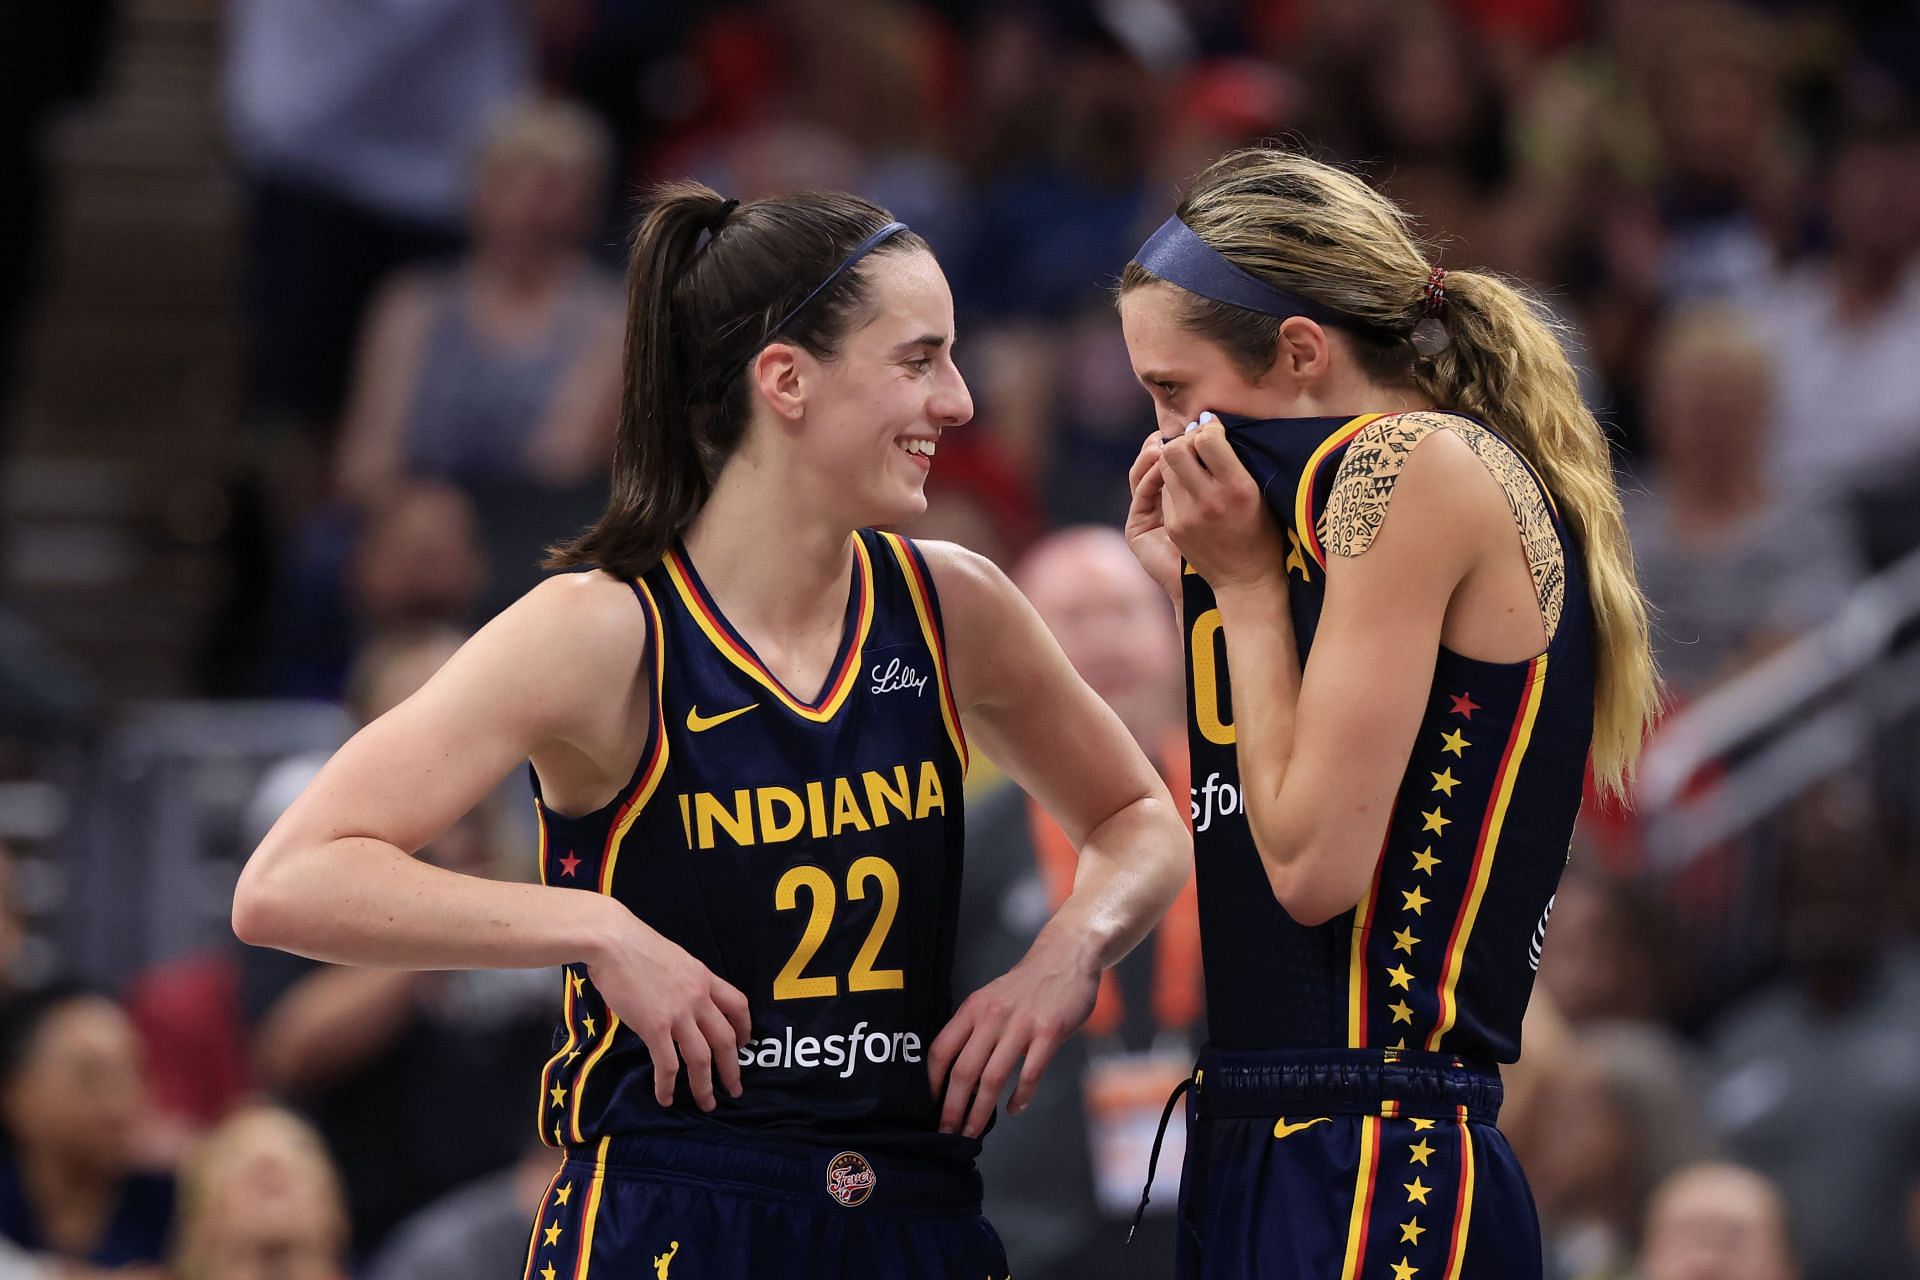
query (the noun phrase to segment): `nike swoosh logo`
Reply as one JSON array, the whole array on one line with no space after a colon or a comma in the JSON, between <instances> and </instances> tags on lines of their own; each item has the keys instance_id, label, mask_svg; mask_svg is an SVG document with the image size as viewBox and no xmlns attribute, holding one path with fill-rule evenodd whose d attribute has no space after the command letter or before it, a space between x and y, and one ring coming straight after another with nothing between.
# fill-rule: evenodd
<instances>
[{"instance_id":1,"label":"nike swoosh logo","mask_svg":"<svg viewBox=\"0 0 1920 1280\"><path fill-rule=\"evenodd\" d=\"M690 707L686 720L686 727L692 733L698 734L735 718L757 708L758 702L714 716L701 716L695 707Z\"/></svg>"},{"instance_id":2,"label":"nike swoosh logo","mask_svg":"<svg viewBox=\"0 0 1920 1280\"><path fill-rule=\"evenodd\" d=\"M1323 1116L1300 1122L1290 1123L1283 1117L1279 1118L1274 1129L1274 1138L1283 1139L1297 1132L1304 1130L1321 1123L1330 1123L1332 1118Z\"/></svg>"}]
</instances>

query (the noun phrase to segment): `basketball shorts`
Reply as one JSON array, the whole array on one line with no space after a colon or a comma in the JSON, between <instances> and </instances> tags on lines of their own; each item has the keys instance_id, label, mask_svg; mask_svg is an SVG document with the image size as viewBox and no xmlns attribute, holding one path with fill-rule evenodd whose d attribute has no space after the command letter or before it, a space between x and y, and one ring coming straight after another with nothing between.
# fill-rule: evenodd
<instances>
[{"instance_id":1,"label":"basketball shorts","mask_svg":"<svg viewBox=\"0 0 1920 1280\"><path fill-rule=\"evenodd\" d=\"M1188 1136L1180 1197L1176 1275L1184 1280L1541 1280L1543 1265L1537 1214L1521 1170L1504 1137L1494 1126L1501 1099L1500 1078L1443 1055L1396 1051L1228 1052L1209 1049L1202 1053L1187 1099Z\"/></svg>"},{"instance_id":2,"label":"basketball shorts","mask_svg":"<svg viewBox=\"0 0 1920 1280\"><path fill-rule=\"evenodd\" d=\"M1002 1243L980 1212L980 1175L857 1150L813 1146L754 1137L646 1134L607 1138L592 1147L571 1149L549 1188L534 1228L524 1275L529 1280L825 1280L846 1277L926 1277L930 1280L1002 1280L1009 1271Z\"/></svg>"}]
</instances>

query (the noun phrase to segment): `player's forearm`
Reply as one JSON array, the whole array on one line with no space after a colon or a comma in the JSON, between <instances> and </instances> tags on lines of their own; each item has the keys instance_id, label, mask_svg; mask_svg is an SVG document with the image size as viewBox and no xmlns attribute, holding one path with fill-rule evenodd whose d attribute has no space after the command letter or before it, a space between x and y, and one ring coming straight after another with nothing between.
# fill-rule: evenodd
<instances>
[{"instance_id":1,"label":"player's forearm","mask_svg":"<svg viewBox=\"0 0 1920 1280\"><path fill-rule=\"evenodd\" d=\"M1102 822L1080 847L1072 890L1033 944L1033 951L1058 951L1076 964L1093 972L1118 962L1147 934L1171 906L1192 871L1192 840L1174 805L1163 790L1136 800Z\"/></svg>"},{"instance_id":2,"label":"player's forearm","mask_svg":"<svg viewBox=\"0 0 1920 1280\"><path fill-rule=\"evenodd\" d=\"M488 880L433 867L376 838L349 837L306 848L262 847L245 868L235 892L233 924L241 940L332 962L416 969L539 968L580 961L591 963L633 919L623 906L599 894L577 890Z\"/></svg>"},{"instance_id":3,"label":"player's forearm","mask_svg":"<svg viewBox=\"0 0 1920 1280\"><path fill-rule=\"evenodd\" d=\"M1293 755L1302 670L1284 589L1222 590L1217 597L1231 672L1234 731L1244 809L1251 830L1270 875L1300 855L1300 842L1290 836L1280 798Z\"/></svg>"}]
</instances>

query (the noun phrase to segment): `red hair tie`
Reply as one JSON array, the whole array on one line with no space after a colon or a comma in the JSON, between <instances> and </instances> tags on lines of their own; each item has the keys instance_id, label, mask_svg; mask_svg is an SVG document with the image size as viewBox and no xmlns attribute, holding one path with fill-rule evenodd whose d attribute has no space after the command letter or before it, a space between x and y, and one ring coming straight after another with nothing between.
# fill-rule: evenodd
<instances>
[{"instance_id":1,"label":"red hair tie","mask_svg":"<svg viewBox=\"0 0 1920 1280\"><path fill-rule=\"evenodd\" d=\"M1426 318L1439 318L1444 315L1446 307L1446 293L1444 285L1447 269L1442 266L1436 265L1431 268L1429 277L1423 291L1425 299L1422 315Z\"/></svg>"}]
</instances>

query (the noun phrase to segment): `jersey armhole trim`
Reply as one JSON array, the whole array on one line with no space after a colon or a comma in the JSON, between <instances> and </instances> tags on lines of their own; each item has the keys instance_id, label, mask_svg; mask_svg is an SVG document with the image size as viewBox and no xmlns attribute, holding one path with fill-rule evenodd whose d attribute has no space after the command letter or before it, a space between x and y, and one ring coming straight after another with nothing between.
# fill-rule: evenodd
<instances>
[{"instance_id":1,"label":"jersey armhole trim","mask_svg":"<svg viewBox=\"0 0 1920 1280\"><path fill-rule=\"evenodd\" d=\"M960 764L963 777L970 768L970 755L952 692L942 622L932 576L918 548L909 541L889 532L880 533L900 564L925 643L934 659L942 719Z\"/></svg>"},{"instance_id":2,"label":"jersey armhole trim","mask_svg":"<svg viewBox=\"0 0 1920 1280\"><path fill-rule=\"evenodd\" d=\"M596 891L603 895L612 895L617 864L626 836L658 789L669 759L669 739L665 721L664 696L665 633L660 611L649 586L641 579L630 583L648 613L649 637L647 652L652 668L652 712L648 740L633 780L609 825L599 864ZM606 1009L607 1024L572 1082L571 1099L565 1116L572 1143L579 1144L585 1140L582 1128L582 1106L592 1070L611 1048L622 1024L612 1009ZM567 996L568 1041L560 1056L579 1051L572 1015L574 989L570 987Z\"/></svg>"}]
</instances>

